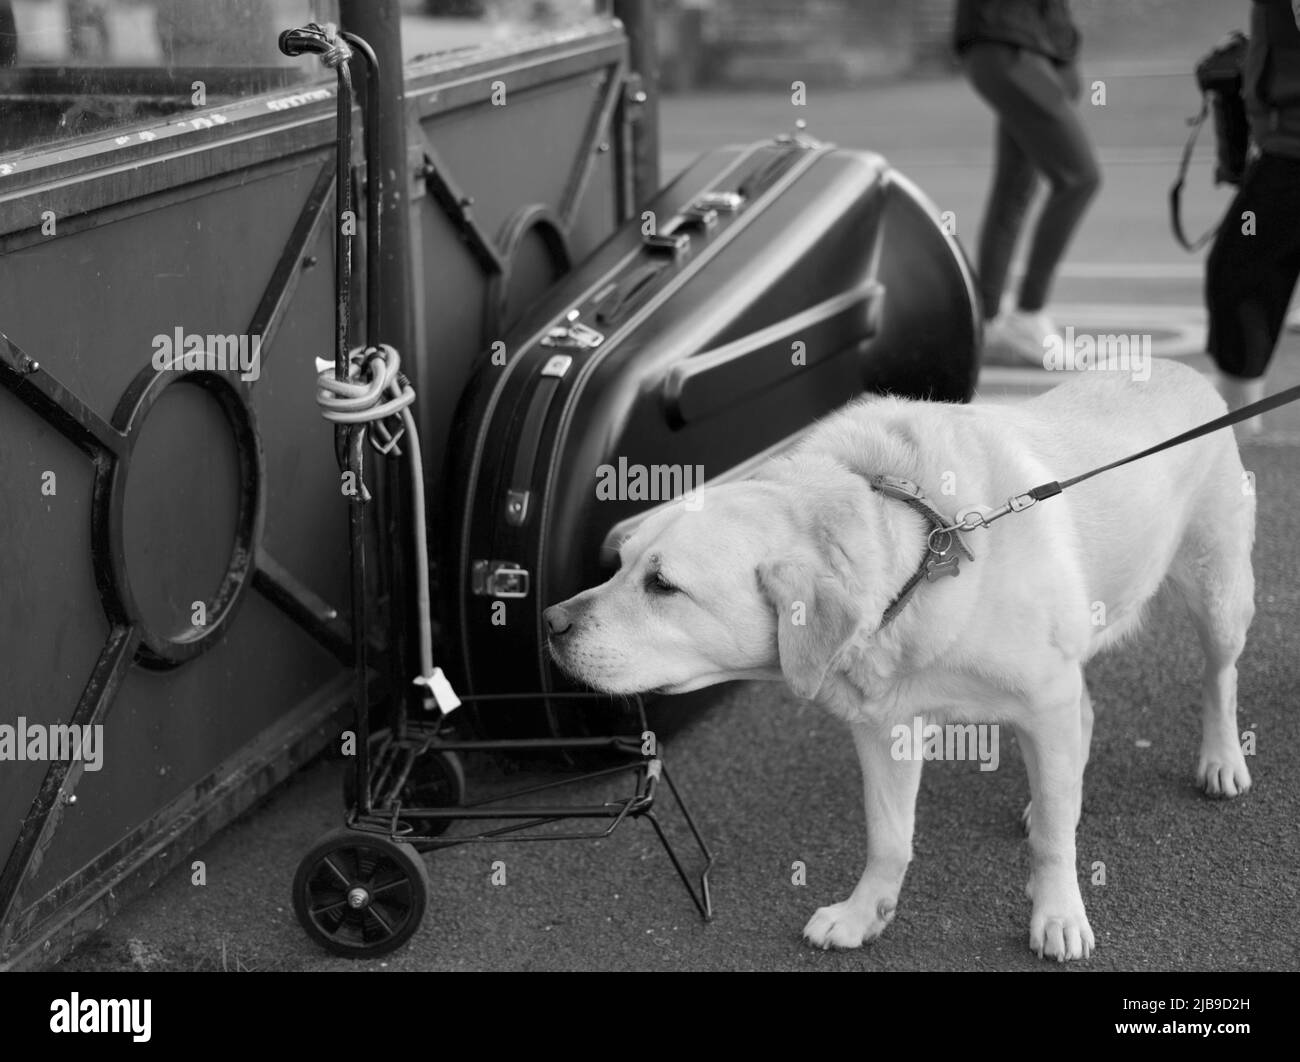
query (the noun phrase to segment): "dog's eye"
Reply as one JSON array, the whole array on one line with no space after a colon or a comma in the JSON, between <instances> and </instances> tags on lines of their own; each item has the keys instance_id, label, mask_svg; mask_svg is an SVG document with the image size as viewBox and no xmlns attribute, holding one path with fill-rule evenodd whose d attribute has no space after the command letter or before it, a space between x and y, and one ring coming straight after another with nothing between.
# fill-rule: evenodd
<instances>
[{"instance_id":1,"label":"dog's eye","mask_svg":"<svg viewBox=\"0 0 1300 1062\"><path fill-rule=\"evenodd\" d=\"M649 592L662 595L666 595L678 593L680 589L668 582L660 571L656 571L649 574L646 581L646 588Z\"/></svg>"}]
</instances>

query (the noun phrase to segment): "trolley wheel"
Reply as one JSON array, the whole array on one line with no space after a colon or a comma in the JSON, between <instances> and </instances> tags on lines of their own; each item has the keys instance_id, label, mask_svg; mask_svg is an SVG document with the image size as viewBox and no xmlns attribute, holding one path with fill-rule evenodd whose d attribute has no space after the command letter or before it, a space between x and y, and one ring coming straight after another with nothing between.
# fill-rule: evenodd
<instances>
[{"instance_id":1,"label":"trolley wheel","mask_svg":"<svg viewBox=\"0 0 1300 1062\"><path fill-rule=\"evenodd\" d=\"M464 772L459 757L453 751L436 750L417 758L401 792L401 800L404 807L421 808L454 807L463 803L466 788ZM444 833L452 824L452 819L425 819L407 823L412 826L412 836L435 837ZM355 771L352 764L348 764L343 776L343 793L345 812L356 805Z\"/></svg>"},{"instance_id":2,"label":"trolley wheel","mask_svg":"<svg viewBox=\"0 0 1300 1062\"><path fill-rule=\"evenodd\" d=\"M429 884L426 864L410 845L381 836L341 828L323 837L301 860L293 882L292 900L295 913L306 934L334 954L356 958L368 958L389 953L404 944L419 926L428 904Z\"/></svg>"}]
</instances>

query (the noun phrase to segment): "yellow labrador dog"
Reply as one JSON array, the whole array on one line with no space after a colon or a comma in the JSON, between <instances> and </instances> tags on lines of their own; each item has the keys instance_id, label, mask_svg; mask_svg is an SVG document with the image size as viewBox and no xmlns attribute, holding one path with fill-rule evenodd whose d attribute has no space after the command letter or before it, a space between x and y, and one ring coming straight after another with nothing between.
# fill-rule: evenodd
<instances>
[{"instance_id":1,"label":"yellow labrador dog","mask_svg":"<svg viewBox=\"0 0 1300 1062\"><path fill-rule=\"evenodd\" d=\"M1024 403L963 406L880 398L860 400L817 425L792 454L769 461L751 480L704 489L692 504L675 504L648 517L621 546L621 568L609 581L546 610L551 652L563 669L598 690L682 692L733 679L785 680L796 695L822 703L849 723L863 769L867 828L866 871L847 900L816 910L803 933L815 946L853 948L877 937L892 919L911 850L921 759L895 759L890 728L920 716L928 722L1005 722L1015 727L1023 748L1031 792L1030 948L1058 960L1086 958L1095 944L1076 877L1075 833L1094 716L1082 669L1089 658L1137 628L1145 605L1167 578L1188 604L1205 656L1198 781L1209 796L1236 797L1252 784L1237 738L1237 664L1253 614L1254 498L1229 428L1096 477L963 536L975 559L961 559L959 575L921 580L907 599L895 601L927 557L932 522L919 507L874 488L868 477L883 474L912 482L944 514L992 504L1136 452L1224 413L1224 403L1197 371L1158 360L1146 382L1113 372L1089 372Z\"/></svg>"}]
</instances>

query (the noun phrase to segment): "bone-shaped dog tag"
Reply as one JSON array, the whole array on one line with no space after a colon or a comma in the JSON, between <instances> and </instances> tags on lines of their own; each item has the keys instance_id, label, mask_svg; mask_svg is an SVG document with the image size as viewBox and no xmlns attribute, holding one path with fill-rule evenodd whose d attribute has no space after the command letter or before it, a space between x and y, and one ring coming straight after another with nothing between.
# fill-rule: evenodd
<instances>
[{"instance_id":1,"label":"bone-shaped dog tag","mask_svg":"<svg viewBox=\"0 0 1300 1062\"><path fill-rule=\"evenodd\" d=\"M926 566L927 581L932 581L944 575L959 576L959 565L960 557L954 548L950 545L948 549L942 553L932 555Z\"/></svg>"}]
</instances>

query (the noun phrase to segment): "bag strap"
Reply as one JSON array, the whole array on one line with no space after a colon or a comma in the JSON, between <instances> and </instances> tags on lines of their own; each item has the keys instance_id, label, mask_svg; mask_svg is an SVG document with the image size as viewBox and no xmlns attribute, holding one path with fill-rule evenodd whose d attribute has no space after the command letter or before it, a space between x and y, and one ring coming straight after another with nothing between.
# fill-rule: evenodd
<instances>
[{"instance_id":1,"label":"bag strap","mask_svg":"<svg viewBox=\"0 0 1300 1062\"><path fill-rule=\"evenodd\" d=\"M1197 252L1213 239L1222 223L1217 224L1194 241L1189 241L1184 231L1181 219L1181 196L1195 144L1202 126L1208 116L1209 106L1208 99L1203 93L1200 114L1189 121L1191 132L1183 148L1177 179L1171 187L1169 195L1171 227L1176 240L1188 252Z\"/></svg>"}]
</instances>

